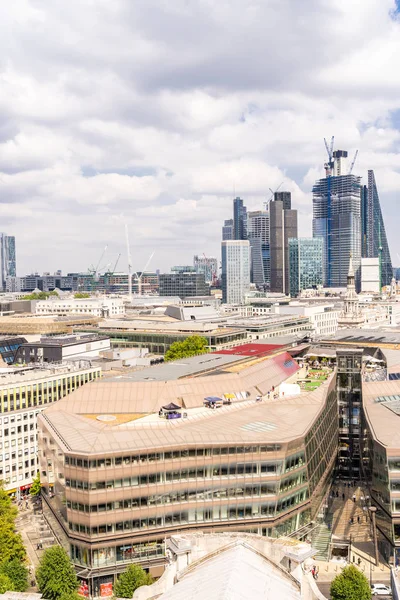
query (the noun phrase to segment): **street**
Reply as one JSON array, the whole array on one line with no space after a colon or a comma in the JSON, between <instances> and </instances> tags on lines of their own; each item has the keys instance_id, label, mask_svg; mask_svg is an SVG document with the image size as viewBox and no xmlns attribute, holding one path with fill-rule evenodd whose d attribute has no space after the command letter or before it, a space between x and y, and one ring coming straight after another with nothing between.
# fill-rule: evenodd
<instances>
[{"instance_id":1,"label":"street","mask_svg":"<svg viewBox=\"0 0 400 600\"><path fill-rule=\"evenodd\" d=\"M330 588L331 582L317 582L319 590L321 591L328 600L330 599ZM392 600L392 596L391 595L389 596L378 596L376 597L382 600ZM378 583L383 583L387 585L389 583L386 581L382 581L380 582L375 582Z\"/></svg>"}]
</instances>

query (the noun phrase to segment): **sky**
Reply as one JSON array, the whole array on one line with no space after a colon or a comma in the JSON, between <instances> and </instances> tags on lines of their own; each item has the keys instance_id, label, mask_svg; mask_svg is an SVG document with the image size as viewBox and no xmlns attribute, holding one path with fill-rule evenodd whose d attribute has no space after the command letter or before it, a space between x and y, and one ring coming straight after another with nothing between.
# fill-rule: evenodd
<instances>
[{"instance_id":1,"label":"sky","mask_svg":"<svg viewBox=\"0 0 400 600\"><path fill-rule=\"evenodd\" d=\"M219 256L223 220L231 217L233 195L241 195L250 211L260 209L276 187L292 191L292 206L299 210L299 234L311 235L313 182L324 174L325 149L323 139L335 135L335 148L359 153L353 172L367 180L367 169L374 168L393 262L400 266L399 206L400 174L400 17L396 0L134 0L16 0L0 3L0 231L16 236L18 276L37 271L86 271L91 264L97 264L106 244L108 248L102 262L112 268L121 252L117 270L127 270L125 222L128 226L134 269L142 270L154 251L149 268L167 271L171 265L192 263L194 253Z\"/></svg>"}]
</instances>

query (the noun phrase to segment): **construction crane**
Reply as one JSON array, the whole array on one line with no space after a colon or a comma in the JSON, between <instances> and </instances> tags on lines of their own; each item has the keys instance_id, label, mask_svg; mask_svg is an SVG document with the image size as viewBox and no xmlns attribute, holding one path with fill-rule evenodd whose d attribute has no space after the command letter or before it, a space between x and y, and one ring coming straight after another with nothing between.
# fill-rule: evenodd
<instances>
[{"instance_id":1,"label":"construction crane","mask_svg":"<svg viewBox=\"0 0 400 600\"><path fill-rule=\"evenodd\" d=\"M352 161L349 169L348 174L349 175L351 174L355 163L358 155L358 148L355 153L354 157Z\"/></svg>"},{"instance_id":2,"label":"construction crane","mask_svg":"<svg viewBox=\"0 0 400 600\"><path fill-rule=\"evenodd\" d=\"M101 263L107 250L108 246L106 245L100 257L96 266L92 265L88 267L88 272L91 277L90 282L90 291L92 291L94 284L98 282L99 277L99 273L101 269L100 266Z\"/></svg>"},{"instance_id":3,"label":"construction crane","mask_svg":"<svg viewBox=\"0 0 400 600\"><path fill-rule=\"evenodd\" d=\"M109 278L114 275L115 272L120 258L121 257L121 253L119 253L115 263L113 269L111 269L111 263L108 264L106 270L104 274L104 289L107 290L109 282Z\"/></svg>"},{"instance_id":4,"label":"construction crane","mask_svg":"<svg viewBox=\"0 0 400 600\"><path fill-rule=\"evenodd\" d=\"M326 171L327 176L332 174L333 164L334 166L333 158L334 136L332 136L331 141L329 147L326 138L324 138L324 142L325 146L328 156L328 162L324 163L324 167Z\"/></svg>"},{"instance_id":5,"label":"construction crane","mask_svg":"<svg viewBox=\"0 0 400 600\"><path fill-rule=\"evenodd\" d=\"M273 199L275 195L279 190L283 184L284 183L283 180L277 188L276 187L275 193L269 186L270 193L271 191L271 195L270 197L267 201L263 202L265 209L266 210L267 210L270 203Z\"/></svg>"},{"instance_id":6,"label":"construction crane","mask_svg":"<svg viewBox=\"0 0 400 600\"><path fill-rule=\"evenodd\" d=\"M137 273L136 271L136 276L138 284L138 295L141 296L142 290L142 278L148 267L155 253L155 251L153 251L153 252L150 256L144 268L140 273L140 276L138 271Z\"/></svg>"},{"instance_id":7,"label":"construction crane","mask_svg":"<svg viewBox=\"0 0 400 600\"><path fill-rule=\"evenodd\" d=\"M127 250L128 268L128 297L130 303L132 300L132 261L130 249L129 237L128 226L126 222L125 227L125 233Z\"/></svg>"}]
</instances>

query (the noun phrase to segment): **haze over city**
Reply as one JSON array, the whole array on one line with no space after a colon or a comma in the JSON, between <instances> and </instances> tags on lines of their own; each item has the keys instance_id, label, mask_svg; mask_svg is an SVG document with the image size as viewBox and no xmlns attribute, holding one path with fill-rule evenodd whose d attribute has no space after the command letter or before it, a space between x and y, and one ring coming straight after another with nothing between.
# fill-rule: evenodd
<instances>
[{"instance_id":1,"label":"haze over city","mask_svg":"<svg viewBox=\"0 0 400 600\"><path fill-rule=\"evenodd\" d=\"M336 146L359 154L353 172L366 180L367 169L374 169L394 265L400 246L397 236L397 201L400 182L399 134L400 82L398 59L400 48L400 20L397 3L391 0L360 2L309 0L300 3L292 0L214 2L207 0L163 2L159 0L116 0L112 2L17 0L0 5L0 218L2 229L18 238L18 274L47 270L84 270L98 258L107 243L110 260L121 251L120 269L127 269L123 223L129 222L134 268L142 268L151 252L156 251L151 268L168 269L171 264L190 263L194 253L220 255L221 222L230 216L233 195L241 195L250 210L256 209L283 182L299 212L299 234L311 235L312 185L323 173L326 154L322 138L335 135Z\"/></svg>"}]
</instances>

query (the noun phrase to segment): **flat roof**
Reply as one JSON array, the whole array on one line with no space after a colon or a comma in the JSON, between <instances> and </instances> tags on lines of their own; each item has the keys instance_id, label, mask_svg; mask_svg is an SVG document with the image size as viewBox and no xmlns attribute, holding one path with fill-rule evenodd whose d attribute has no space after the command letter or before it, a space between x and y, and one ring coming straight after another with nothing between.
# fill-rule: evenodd
<instances>
[{"instance_id":1,"label":"flat roof","mask_svg":"<svg viewBox=\"0 0 400 600\"><path fill-rule=\"evenodd\" d=\"M88 384L47 408L40 418L48 423L51 431L65 451L95 455L99 454L154 449L168 446L175 447L202 444L272 443L285 442L304 436L325 405L326 394L334 374L315 391L294 396L255 402L257 395L266 396L268 391L286 380L298 370L298 364L286 353L277 356L262 358L239 371L163 382L159 381L119 383L107 379ZM186 418L166 420L158 417L158 409L169 402L173 402L183 407ZM212 410L203 407L204 398L208 396L222 396L231 393L234 397L231 404ZM97 420L103 415L112 420Z\"/></svg>"},{"instance_id":2,"label":"flat roof","mask_svg":"<svg viewBox=\"0 0 400 600\"><path fill-rule=\"evenodd\" d=\"M373 344L378 347L382 344L400 344L400 331L392 328L384 328L380 327L379 329L367 330L369 329L340 329L333 335L328 338L321 336L319 339L324 342L329 342L331 343L337 341L347 343Z\"/></svg>"},{"instance_id":3,"label":"flat roof","mask_svg":"<svg viewBox=\"0 0 400 600\"><path fill-rule=\"evenodd\" d=\"M396 402L395 396L400 395L400 380L386 381L364 382L362 383L363 397L363 403L366 416L368 422L375 439L387 448L398 449L400 453L400 417L395 411L390 409L390 401ZM382 402L382 398L387 398L388 402ZM395 408L395 403L392 407Z\"/></svg>"},{"instance_id":4,"label":"flat roof","mask_svg":"<svg viewBox=\"0 0 400 600\"><path fill-rule=\"evenodd\" d=\"M248 356L257 356L259 357L266 356L280 349L283 349L284 346L277 344L270 344L248 343L224 350L220 350L217 352L221 355Z\"/></svg>"}]
</instances>

